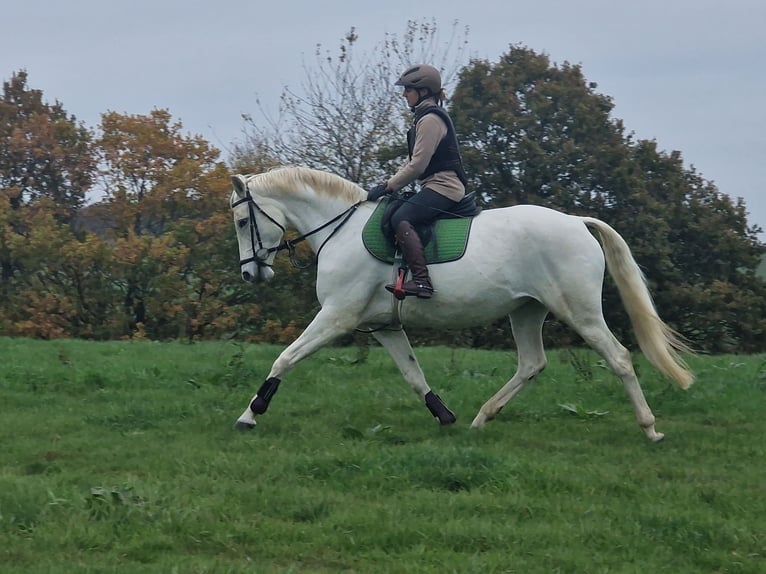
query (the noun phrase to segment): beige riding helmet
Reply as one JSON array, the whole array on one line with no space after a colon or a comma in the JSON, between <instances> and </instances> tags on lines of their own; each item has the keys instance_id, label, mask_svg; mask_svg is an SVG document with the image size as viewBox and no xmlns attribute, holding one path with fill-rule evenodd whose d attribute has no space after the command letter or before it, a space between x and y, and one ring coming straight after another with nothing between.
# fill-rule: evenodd
<instances>
[{"instance_id":1,"label":"beige riding helmet","mask_svg":"<svg viewBox=\"0 0 766 574\"><path fill-rule=\"evenodd\" d=\"M405 71L395 83L395 85L407 88L424 89L428 89L433 94L439 94L442 88L440 72L434 67L426 64L418 64L412 66Z\"/></svg>"}]
</instances>

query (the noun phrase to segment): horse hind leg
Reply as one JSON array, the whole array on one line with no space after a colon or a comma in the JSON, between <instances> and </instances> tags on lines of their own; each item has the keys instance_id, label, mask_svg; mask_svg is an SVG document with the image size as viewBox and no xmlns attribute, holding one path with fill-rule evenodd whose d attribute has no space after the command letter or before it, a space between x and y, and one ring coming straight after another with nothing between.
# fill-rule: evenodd
<instances>
[{"instance_id":1,"label":"horse hind leg","mask_svg":"<svg viewBox=\"0 0 766 574\"><path fill-rule=\"evenodd\" d=\"M518 361L517 370L511 379L483 405L471 424L471 428L481 428L487 422L495 417L502 409L524 386L535 378L547 365L542 338L542 331L543 323L548 311L543 305L536 301L531 300L512 312L510 318L513 335L517 345Z\"/></svg>"},{"instance_id":2,"label":"horse hind leg","mask_svg":"<svg viewBox=\"0 0 766 574\"><path fill-rule=\"evenodd\" d=\"M584 326L572 325L588 344L602 356L615 374L620 378L632 404L637 421L648 439L653 442L657 442L663 439L664 435L655 430L655 418L645 398L633 366L630 352L619 342L606 325L603 316L599 315L598 320Z\"/></svg>"}]
</instances>

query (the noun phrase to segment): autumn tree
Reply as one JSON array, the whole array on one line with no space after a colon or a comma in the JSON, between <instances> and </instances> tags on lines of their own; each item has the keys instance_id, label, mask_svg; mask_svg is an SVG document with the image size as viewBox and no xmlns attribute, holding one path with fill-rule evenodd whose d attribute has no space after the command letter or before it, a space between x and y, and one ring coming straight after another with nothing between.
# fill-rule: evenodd
<instances>
[{"instance_id":1,"label":"autumn tree","mask_svg":"<svg viewBox=\"0 0 766 574\"><path fill-rule=\"evenodd\" d=\"M0 102L0 295L4 301L9 301L18 281L23 281L31 271L25 263L28 239L35 215L28 211L43 201L59 222L69 222L81 205L93 179L94 161L91 148L91 133L72 116L68 115L60 102L46 103L40 90L32 89L27 85L27 73L22 70L12 75L11 79L3 83L3 93Z\"/></svg>"},{"instance_id":2,"label":"autumn tree","mask_svg":"<svg viewBox=\"0 0 766 574\"><path fill-rule=\"evenodd\" d=\"M182 123L173 121L169 110L156 109L145 115L128 115L109 112L102 115L101 134L97 141L100 158L99 184L111 213L113 232L123 237L127 233L161 235L173 221L199 212L201 206L209 206L209 172L224 167L218 164L220 152L199 136L184 134Z\"/></svg>"},{"instance_id":3,"label":"autumn tree","mask_svg":"<svg viewBox=\"0 0 766 574\"><path fill-rule=\"evenodd\" d=\"M95 162L91 148L92 135L88 129L73 116L69 116L60 102L49 103L44 101L42 91L29 88L27 84L27 73L23 70L13 74L9 81L4 82L2 99L0 103L0 192L13 209L17 209L43 198L49 198L55 207L57 219L68 221L83 203L85 196L93 181Z\"/></svg>"},{"instance_id":4,"label":"autumn tree","mask_svg":"<svg viewBox=\"0 0 766 574\"><path fill-rule=\"evenodd\" d=\"M10 335L50 339L63 337L110 338L126 324L123 311L115 301L112 279L113 251L111 246L95 235L90 235L81 241L73 232L70 226L57 221L51 199L36 202L23 210L28 230L24 237L15 239L15 252L23 271L16 274L0 304L0 333Z\"/></svg>"},{"instance_id":5,"label":"autumn tree","mask_svg":"<svg viewBox=\"0 0 766 574\"><path fill-rule=\"evenodd\" d=\"M20 220L29 231L23 238L4 224L0 245L12 249L23 273L17 273L7 293L8 305L0 304L0 326L6 334L53 338L63 336L97 338L146 337L158 339L211 337L236 332L239 325L253 318L259 307L247 304L236 264L237 251L227 206L230 187L227 168L218 160L218 152L200 138L182 134L182 126L166 110L156 110L146 116L125 116L111 112L105 114L97 149L100 159L102 201L81 209L73 223L76 233L55 219L51 199L37 200L24 208L22 219L8 203L0 203L0 224Z\"/></svg>"},{"instance_id":6,"label":"autumn tree","mask_svg":"<svg viewBox=\"0 0 766 574\"><path fill-rule=\"evenodd\" d=\"M237 321L228 310L227 296L238 290L231 282L239 280L236 263L236 245L224 239L232 235L227 206L230 189L228 171L219 159L219 152L200 137L184 134L182 123L173 121L168 110L153 110L149 115L124 115L111 112L102 115L101 136L97 141L101 159L101 183L105 195L99 217L109 223L108 235L115 241L115 258L121 264L114 281L131 316L131 328L144 330L148 336L159 338L187 337L197 338L226 330L235 331Z\"/></svg>"},{"instance_id":7,"label":"autumn tree","mask_svg":"<svg viewBox=\"0 0 766 574\"><path fill-rule=\"evenodd\" d=\"M238 251L228 206L230 186L228 169L218 160L219 152L198 136L185 135L167 110L155 110L147 115L105 114L95 149L99 158L101 201L80 208L70 222L62 220L56 200L43 194L24 191L14 194L5 189L0 197L0 261L6 263L0 287L0 330L1 334L44 338L77 337L102 339L132 337L197 339L236 335L246 340L280 340L296 334L296 326L264 315L257 301L259 293L239 278ZM277 303L290 308L289 294L278 289L280 296L271 298L264 306L271 311ZM25 117L11 119L25 126ZM19 133L19 128L9 128L10 133Z\"/></svg>"}]
</instances>

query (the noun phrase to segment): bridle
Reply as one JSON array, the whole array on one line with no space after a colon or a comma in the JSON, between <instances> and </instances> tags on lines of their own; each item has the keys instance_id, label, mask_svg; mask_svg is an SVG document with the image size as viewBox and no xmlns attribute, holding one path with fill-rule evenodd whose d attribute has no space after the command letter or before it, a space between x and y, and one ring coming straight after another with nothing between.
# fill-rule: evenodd
<instances>
[{"instance_id":1,"label":"bridle","mask_svg":"<svg viewBox=\"0 0 766 574\"><path fill-rule=\"evenodd\" d=\"M253 262L259 267L272 267L266 261L272 253L287 250L292 265L299 269L306 269L317 261L322 248L347 221L363 201L357 202L340 214L322 225L294 239L286 240L275 246L268 248L264 246L255 216L257 211L281 230L284 235L286 228L266 212L262 207L258 205L251 193L248 185L245 184L245 196L231 203L232 209L244 203L248 204L249 218L249 230L253 256L239 261L240 266ZM299 263L295 255L295 246L309 237L338 221L341 220L319 247L313 259L304 264Z\"/></svg>"}]
</instances>

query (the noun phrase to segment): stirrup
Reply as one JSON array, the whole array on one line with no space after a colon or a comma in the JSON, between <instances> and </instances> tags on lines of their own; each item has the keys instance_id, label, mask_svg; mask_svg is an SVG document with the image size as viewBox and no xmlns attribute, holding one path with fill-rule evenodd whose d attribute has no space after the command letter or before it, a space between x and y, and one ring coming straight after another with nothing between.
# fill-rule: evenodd
<instances>
[{"instance_id":1,"label":"stirrup","mask_svg":"<svg viewBox=\"0 0 766 574\"><path fill-rule=\"evenodd\" d=\"M384 287L390 292L393 293L396 298L400 300L407 296L415 296L422 299L430 299L434 293L434 289L428 285L416 283L412 280L402 285L396 284L388 284Z\"/></svg>"},{"instance_id":2,"label":"stirrup","mask_svg":"<svg viewBox=\"0 0 766 574\"><path fill-rule=\"evenodd\" d=\"M404 281L407 273L408 269L405 265L401 264L398 270L396 280L394 284L388 284L384 287L393 294L396 299L401 301L405 298L406 294L403 288Z\"/></svg>"}]
</instances>

